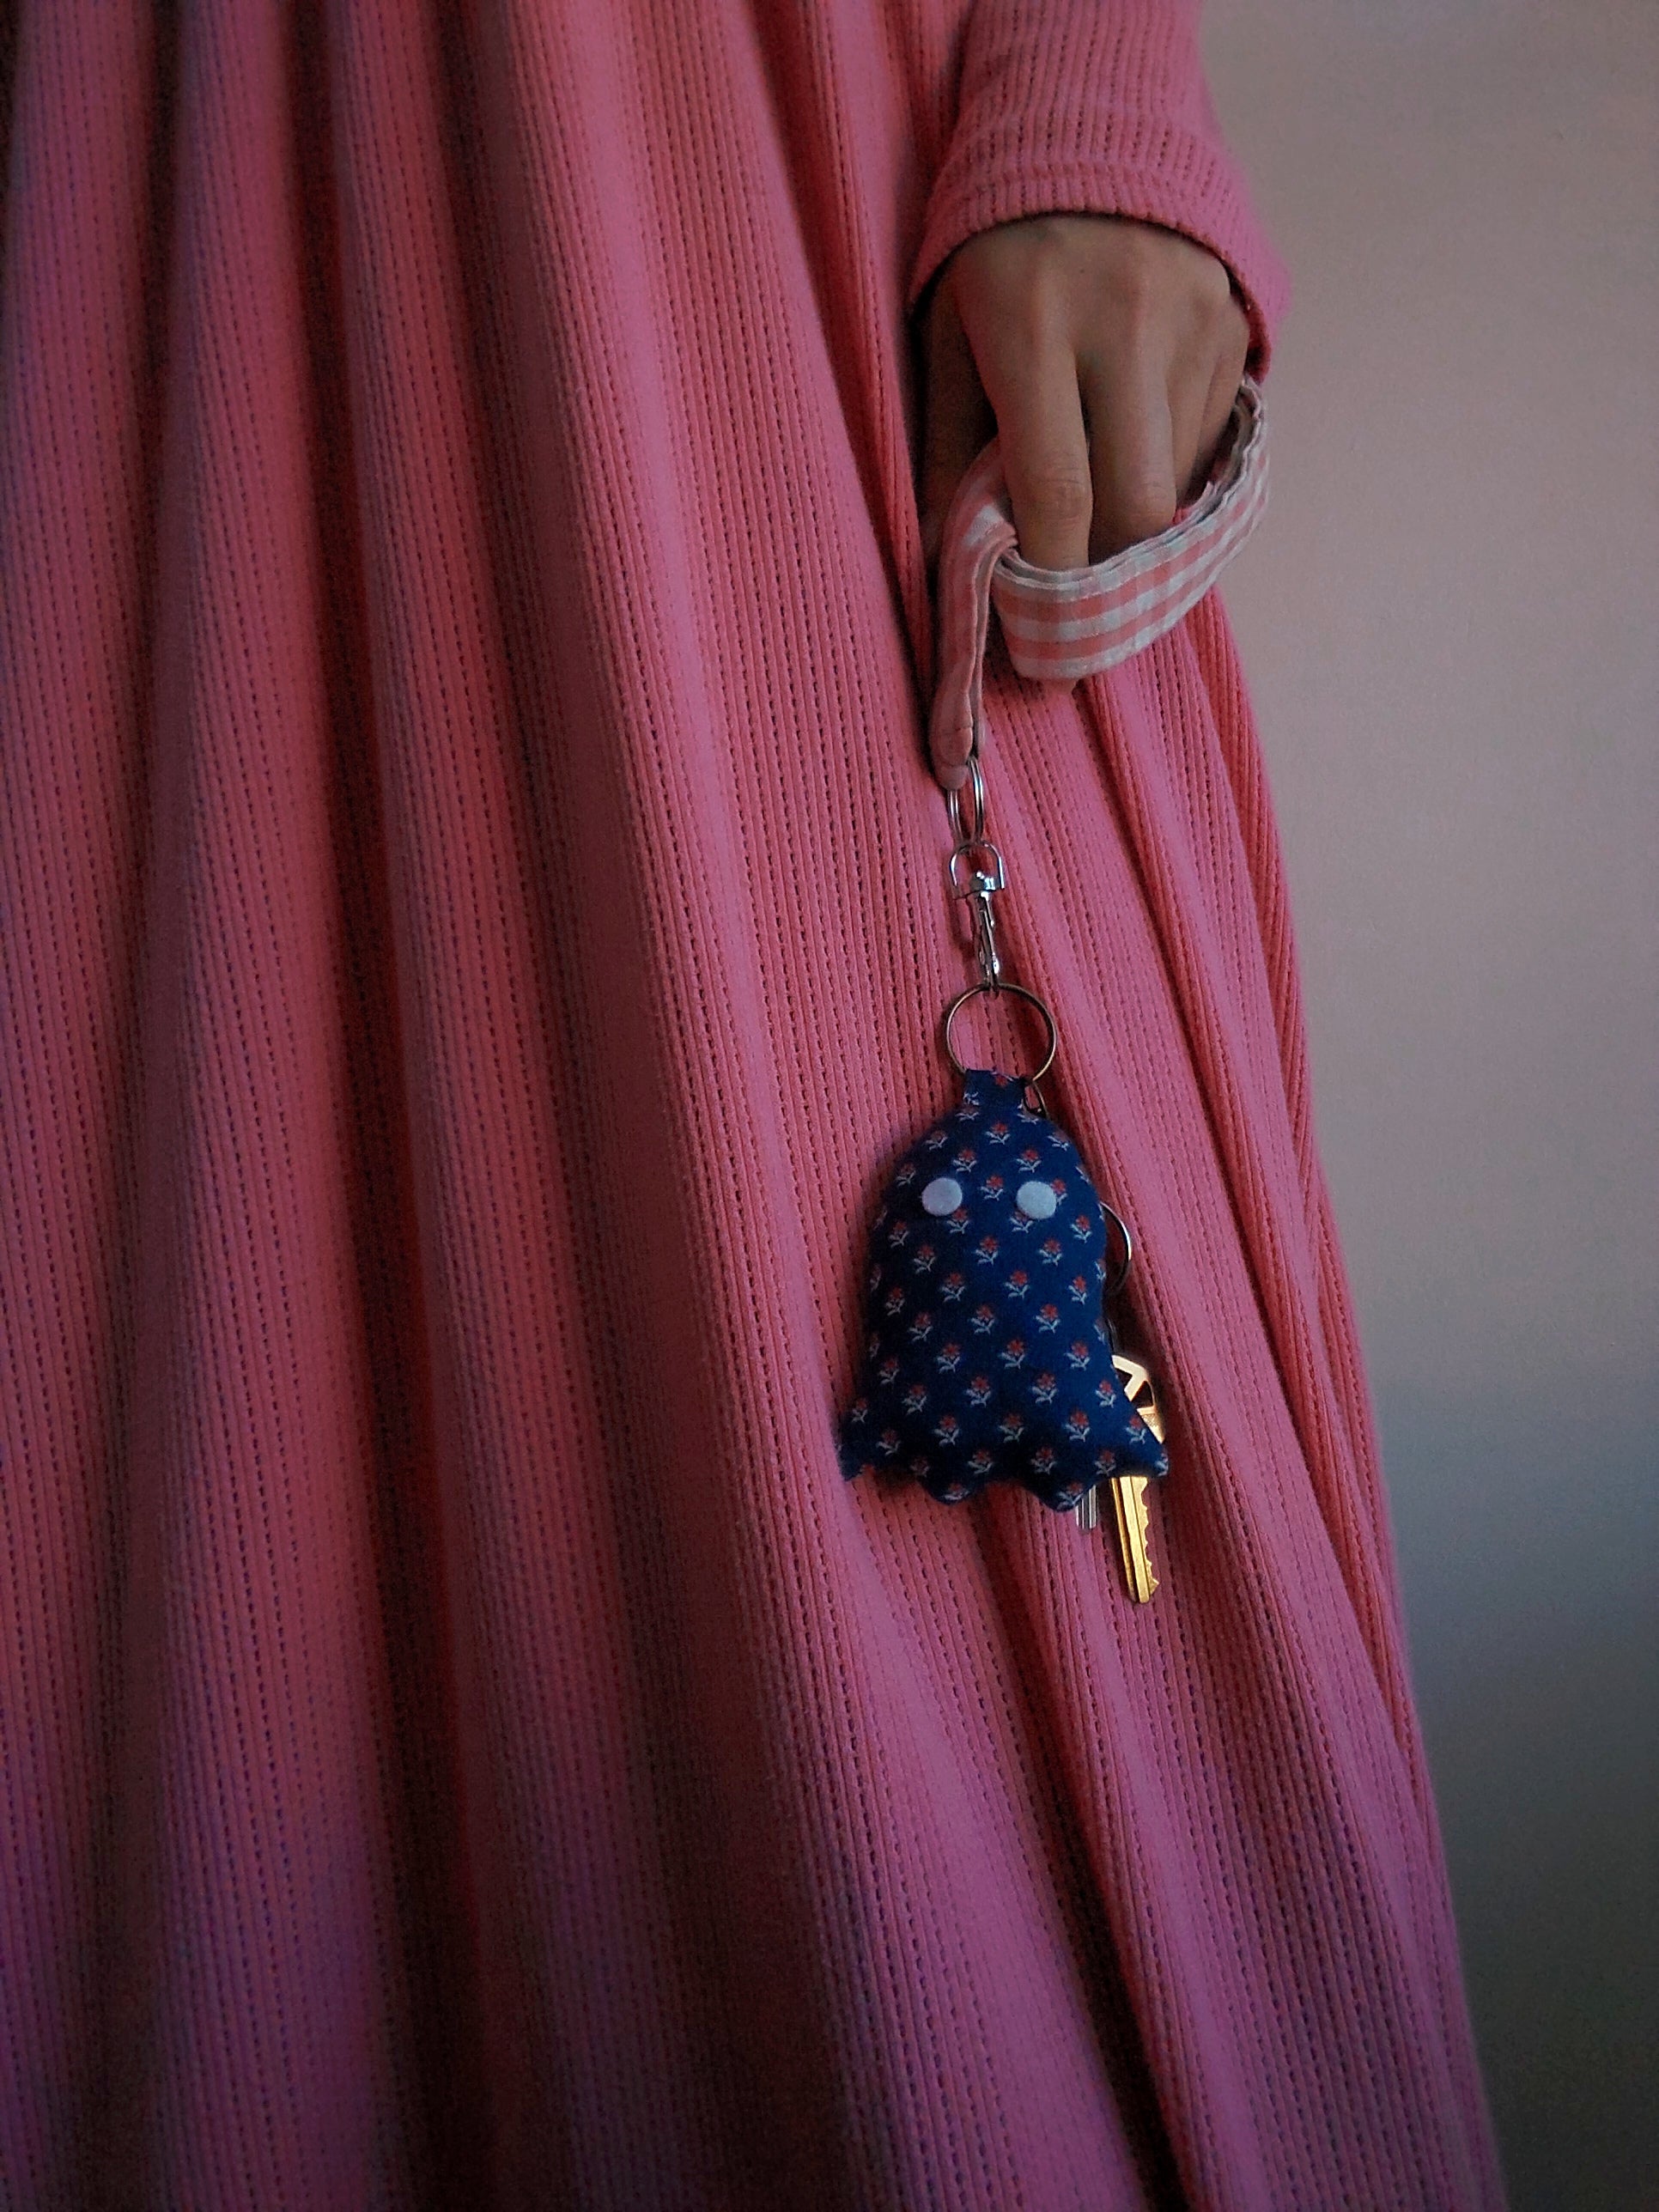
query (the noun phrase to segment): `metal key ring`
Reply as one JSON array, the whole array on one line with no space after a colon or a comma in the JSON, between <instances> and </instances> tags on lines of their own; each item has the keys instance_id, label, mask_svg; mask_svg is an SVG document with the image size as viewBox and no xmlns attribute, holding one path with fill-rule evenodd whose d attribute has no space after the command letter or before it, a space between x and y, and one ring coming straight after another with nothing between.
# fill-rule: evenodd
<instances>
[{"instance_id":1,"label":"metal key ring","mask_svg":"<svg viewBox=\"0 0 1659 2212\"><path fill-rule=\"evenodd\" d=\"M1103 1297L1108 1303L1121 1292L1127 1280L1133 1255L1133 1240L1127 1224L1112 1206L1103 1198L1100 1202L1109 1225L1115 1225L1121 1242L1122 1256L1115 1273L1103 1287Z\"/></svg>"},{"instance_id":2,"label":"metal key ring","mask_svg":"<svg viewBox=\"0 0 1659 2212\"><path fill-rule=\"evenodd\" d=\"M1049 1041L1047 1054L1036 1069L1019 1080L1033 1087L1054 1060L1058 1038L1057 1024L1050 1010L1036 993L1015 982L1005 980L991 982L977 981L966 988L951 1000L944 1017L944 1040L945 1050L957 1071L964 1075L969 1071L957 1055L951 1043L951 1026L957 1012L968 1000L983 992L1012 994L1024 998L1037 1007L1048 1025Z\"/></svg>"},{"instance_id":3,"label":"metal key ring","mask_svg":"<svg viewBox=\"0 0 1659 2212\"><path fill-rule=\"evenodd\" d=\"M985 812L984 786L980 758L979 731L976 724L972 749L968 756L969 783L971 787L974 799L974 822L971 836L963 825L962 815L962 787L945 791L944 794L958 845L977 842L985 836Z\"/></svg>"}]
</instances>

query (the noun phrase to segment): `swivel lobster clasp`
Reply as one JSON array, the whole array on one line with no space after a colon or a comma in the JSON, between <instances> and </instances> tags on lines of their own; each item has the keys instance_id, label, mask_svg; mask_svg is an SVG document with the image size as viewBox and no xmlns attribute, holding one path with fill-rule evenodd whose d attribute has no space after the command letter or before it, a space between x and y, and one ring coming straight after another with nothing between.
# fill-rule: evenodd
<instances>
[{"instance_id":1,"label":"swivel lobster clasp","mask_svg":"<svg viewBox=\"0 0 1659 2212\"><path fill-rule=\"evenodd\" d=\"M964 825L958 790L945 793L957 841L947 859L946 870L953 896L974 902L973 933L978 979L953 998L944 1017L944 1042L954 1066L965 1075L968 1071L951 1046L951 1033L955 1017L963 1006L982 993L1007 994L1033 1006L1044 1020L1048 1034L1048 1048L1039 1066L1021 1081L1045 1118L1049 1112L1039 1081L1054 1059L1059 1033L1052 1012L1040 996L1006 975L998 945L993 899L1005 886L1004 864L999 849L985 833L984 799L976 731L968 764L975 810L971 829Z\"/></svg>"},{"instance_id":2,"label":"swivel lobster clasp","mask_svg":"<svg viewBox=\"0 0 1659 2212\"><path fill-rule=\"evenodd\" d=\"M993 898L1006 884L1001 853L984 832L984 793L976 741L969 758L969 782L975 803L971 830L963 824L960 790L945 793L957 840L945 863L953 896L975 901L973 922L974 948L981 986L997 987L1002 981L1002 965L997 945Z\"/></svg>"},{"instance_id":3,"label":"swivel lobster clasp","mask_svg":"<svg viewBox=\"0 0 1659 2212\"><path fill-rule=\"evenodd\" d=\"M1005 882L1001 857L996 847L986 839L977 838L957 844L949 857L947 866L954 896L974 901L973 923L975 954L981 985L997 985L1002 979L1002 969L992 901Z\"/></svg>"}]
</instances>

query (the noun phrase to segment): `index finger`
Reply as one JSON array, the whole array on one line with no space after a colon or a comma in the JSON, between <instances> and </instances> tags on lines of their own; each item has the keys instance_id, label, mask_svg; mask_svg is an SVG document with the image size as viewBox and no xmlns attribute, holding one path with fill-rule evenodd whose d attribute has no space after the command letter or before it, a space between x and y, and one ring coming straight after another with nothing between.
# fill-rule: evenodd
<instances>
[{"instance_id":1,"label":"index finger","mask_svg":"<svg viewBox=\"0 0 1659 2212\"><path fill-rule=\"evenodd\" d=\"M1086 564L1094 496L1089 445L1074 349L1061 335L1018 332L977 352L980 377L996 418L1001 460L1012 505L1019 553L1035 566L1061 570Z\"/></svg>"},{"instance_id":2,"label":"index finger","mask_svg":"<svg viewBox=\"0 0 1659 2212\"><path fill-rule=\"evenodd\" d=\"M1088 559L1097 562L1170 528L1179 504L1174 459L1174 434L1165 365L1149 348L1133 347L1103 356L1085 352L1079 359L1080 391L1088 425L1094 514Z\"/></svg>"}]
</instances>

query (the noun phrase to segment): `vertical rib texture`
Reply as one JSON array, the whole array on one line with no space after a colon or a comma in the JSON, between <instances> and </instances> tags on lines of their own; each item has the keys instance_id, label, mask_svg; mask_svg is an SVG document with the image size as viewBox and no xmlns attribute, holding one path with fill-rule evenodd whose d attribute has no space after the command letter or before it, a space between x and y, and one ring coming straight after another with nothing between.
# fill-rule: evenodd
<instances>
[{"instance_id":1,"label":"vertical rib texture","mask_svg":"<svg viewBox=\"0 0 1659 2212\"><path fill-rule=\"evenodd\" d=\"M966 974L941 866L951 832L924 744L933 639L915 502L909 308L950 244L988 221L1066 204L1170 222L1222 252L1251 298L1262 366L1283 283L1213 131L1185 11L961 1L579 0L22 0L9 46L0 356L0 2200L45 2212L403 2207L1316 2212L1485 2212L1501 2204L1414 1712L1364 1372L1310 1114L1292 943L1254 724L1215 593L1139 655L1066 691L1020 680L994 639L984 696L1015 972L1057 1009L1056 1109L1138 1234L1140 1315L1172 1419L1157 1600L1133 1607L1105 1546L1012 1492L958 1511L841 1480L833 1424L856 1364L865 1222L895 1154L956 1095L938 1016Z\"/></svg>"}]
</instances>

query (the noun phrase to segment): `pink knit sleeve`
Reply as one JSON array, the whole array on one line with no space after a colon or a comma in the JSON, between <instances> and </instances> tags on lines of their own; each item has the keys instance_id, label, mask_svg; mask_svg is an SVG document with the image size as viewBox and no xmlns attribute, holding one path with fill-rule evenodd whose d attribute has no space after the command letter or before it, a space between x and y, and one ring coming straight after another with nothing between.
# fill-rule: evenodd
<instances>
[{"instance_id":1,"label":"pink knit sleeve","mask_svg":"<svg viewBox=\"0 0 1659 2212\"><path fill-rule=\"evenodd\" d=\"M1063 210L1121 214L1179 230L1214 252L1228 266L1252 325L1248 371L1260 380L1270 359L1274 332L1291 295L1289 275L1255 218L1246 184L1224 142L1204 75L1198 39L1199 0L975 0L964 35L957 115L942 166L932 185L905 301L911 312L946 256L969 235L1014 217Z\"/></svg>"}]
</instances>

